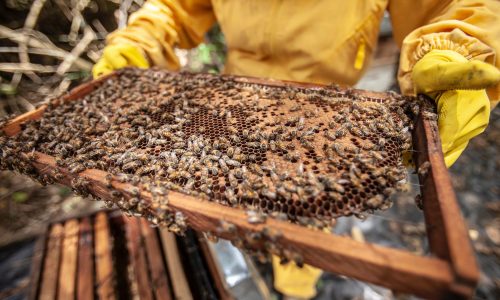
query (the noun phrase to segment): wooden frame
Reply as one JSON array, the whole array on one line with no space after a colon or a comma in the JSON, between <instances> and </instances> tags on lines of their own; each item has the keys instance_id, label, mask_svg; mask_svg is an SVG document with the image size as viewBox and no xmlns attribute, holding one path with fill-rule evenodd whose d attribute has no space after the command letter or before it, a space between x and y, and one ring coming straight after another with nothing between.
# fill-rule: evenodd
<instances>
[{"instance_id":1,"label":"wooden frame","mask_svg":"<svg viewBox=\"0 0 500 300\"><path fill-rule=\"evenodd\" d=\"M188 282L188 278L179 255L178 243L174 234L167 231L150 227L146 220L134 217L130 218L123 215L117 210L105 210L56 220L47 226L46 232L37 239L30 278L31 288L27 299L120 299L131 295L121 294L119 281L123 276L117 268L117 264L129 264L124 268L131 268L135 274L125 280L128 284L137 288L136 295L146 299L173 299L188 300L193 299L193 292ZM202 241L200 245L199 253L207 266L206 272L214 281L214 289L220 299L233 299L214 266L214 258ZM115 229L122 231L119 243L112 234ZM113 256L117 254L120 258L116 261Z\"/></svg>"},{"instance_id":2,"label":"wooden frame","mask_svg":"<svg viewBox=\"0 0 500 300\"><path fill-rule=\"evenodd\" d=\"M423 201L425 219L430 249L430 256L420 256L404 251L367 243L358 242L346 237L328 234L285 222L268 218L265 224L249 224L244 211L174 192L169 193L169 206L176 211L182 212L187 218L188 225L198 231L210 232L230 240L237 236L251 232L261 232L265 226L278 230L282 234L277 243L284 247L303 254L304 262L328 271L387 287L399 292L411 293L428 298L471 298L479 276L478 269L468 236L468 232L460 211L443 158L436 122L425 118L420 114L413 133L417 167L429 160L431 166L428 172L419 176ZM77 175L86 177L91 183L90 192L98 198L113 200L105 180L106 172L98 170L86 170ZM54 158L39 152L38 157L33 164L42 175L56 171L65 175L59 183L67 185L77 176L56 166ZM40 118L47 106L41 106L36 110L20 116L8 123L3 129L7 135L14 135L20 131L23 122ZM79 86L63 98L64 102L74 100L90 92L114 74ZM241 82L255 83L276 86L292 85L301 87L316 88L321 86L310 84L302 84L242 77L235 79ZM232 234L216 232L221 220L234 224L237 228L237 232ZM121 191L125 196L130 197L131 185L113 180L112 187ZM356 91L360 95L364 95L372 97L383 96L383 93ZM149 193L142 191L141 197L147 200L152 198Z\"/></svg>"}]
</instances>

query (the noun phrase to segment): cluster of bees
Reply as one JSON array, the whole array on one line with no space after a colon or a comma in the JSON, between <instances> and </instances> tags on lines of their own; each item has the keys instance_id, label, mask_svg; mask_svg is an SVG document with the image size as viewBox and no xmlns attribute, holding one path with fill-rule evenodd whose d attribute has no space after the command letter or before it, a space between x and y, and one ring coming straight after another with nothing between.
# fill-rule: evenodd
<instances>
[{"instance_id":1,"label":"cluster of bees","mask_svg":"<svg viewBox=\"0 0 500 300\"><path fill-rule=\"evenodd\" d=\"M411 150L412 115L418 113L419 103L389 92L385 98L370 97L361 92L331 86L324 88L304 88L287 85L278 86L250 83L236 78L205 74L172 73L156 69L144 70L131 68L122 70L102 83L98 88L79 99L65 102L60 99L52 101L41 119L24 124L22 132L13 137L0 137L0 167L14 169L47 183L63 180L64 175L57 172L42 175L29 163L36 159L36 151L55 157L57 167L75 175L87 169L101 169L110 174L105 178L113 200L106 203L110 206L117 205L127 213L145 216L154 224L169 226L173 231L180 232L186 227L186 218L169 210L167 192L175 190L230 206L258 212L249 214L248 222L256 222L268 216L317 227L327 226L338 216L360 215L391 206L390 195L406 187L406 171L401 158L402 152ZM90 193L88 180L77 176L72 182L73 190L86 195ZM113 180L130 183L137 188L125 195L112 187ZM147 201L141 198L141 191L148 191L153 197Z\"/></svg>"}]
</instances>

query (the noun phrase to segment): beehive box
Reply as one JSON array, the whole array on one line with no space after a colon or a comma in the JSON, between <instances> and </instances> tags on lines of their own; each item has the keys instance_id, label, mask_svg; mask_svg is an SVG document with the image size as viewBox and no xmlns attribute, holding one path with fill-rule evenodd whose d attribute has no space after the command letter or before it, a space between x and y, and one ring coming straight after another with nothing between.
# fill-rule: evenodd
<instances>
[{"instance_id":1,"label":"beehive box","mask_svg":"<svg viewBox=\"0 0 500 300\"><path fill-rule=\"evenodd\" d=\"M141 215L153 223L181 233L187 225L199 230L229 239L237 246L259 253L272 253L300 264L307 262L325 269L406 291L427 295L450 293L458 275L465 284L451 293L466 295L475 283L476 267L440 151L435 116L423 98L407 98L391 93L377 93L348 89L202 74L171 73L159 70L126 69L83 86L30 114L15 119L3 128L8 137L2 137L2 166L20 171L45 183L60 182L85 195L90 194L118 206L128 214ZM401 158L403 151L414 151L423 187L422 191L431 247L440 259L416 257L407 253L375 246L371 247L315 230L329 225L336 217L364 214L391 206L389 196L398 189L405 189L405 171ZM417 289L423 283L433 285L424 291ZM454 268L446 268L447 263L439 259L449 260ZM452 264L466 264L468 270L457 267ZM392 260L404 264L395 268ZM412 131L414 135L413 150L411 138ZM388 273L389 279L379 276Z\"/></svg>"},{"instance_id":2,"label":"beehive box","mask_svg":"<svg viewBox=\"0 0 500 300\"><path fill-rule=\"evenodd\" d=\"M168 231L150 227L144 218L127 218L117 211L102 211L95 214L56 221L49 225L46 233L39 237L36 244L31 276L29 299L163 299L232 299L224 284L224 280L218 272L215 261L203 240L199 240L194 231L189 231L185 237L177 237ZM188 256L193 259L183 259Z\"/></svg>"}]
</instances>

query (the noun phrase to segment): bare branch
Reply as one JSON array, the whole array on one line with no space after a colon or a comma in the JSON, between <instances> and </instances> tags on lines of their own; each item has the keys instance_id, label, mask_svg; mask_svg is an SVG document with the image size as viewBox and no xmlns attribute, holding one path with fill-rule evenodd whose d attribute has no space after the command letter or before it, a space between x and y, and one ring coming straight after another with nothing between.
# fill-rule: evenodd
<instances>
[{"instance_id":1,"label":"bare branch","mask_svg":"<svg viewBox=\"0 0 500 300\"><path fill-rule=\"evenodd\" d=\"M18 95L17 98L17 100L22 107L27 111L30 111L35 109L35 106L29 102L29 101L22 97L23 96Z\"/></svg>"},{"instance_id":2,"label":"bare branch","mask_svg":"<svg viewBox=\"0 0 500 300\"><path fill-rule=\"evenodd\" d=\"M131 0L122 0L120 6L119 11L118 24L118 28L120 29L125 27L128 17L128 12L133 1Z\"/></svg>"},{"instance_id":3,"label":"bare branch","mask_svg":"<svg viewBox=\"0 0 500 300\"><path fill-rule=\"evenodd\" d=\"M33 29L38 19L40 13L46 1L47 0L35 0L32 4L28 15L25 21L23 29L25 33L22 37L19 43L20 52L19 53L19 59L22 64L26 64L30 63L29 56L27 52L28 44L30 37L27 33ZM26 72L25 74L29 76L33 81L37 82L41 82L41 79L37 75L32 72ZM17 81L12 83L17 86L19 82Z\"/></svg>"},{"instance_id":4,"label":"bare branch","mask_svg":"<svg viewBox=\"0 0 500 300\"><path fill-rule=\"evenodd\" d=\"M94 40L96 36L90 26L86 26L84 30L84 36L77 45L73 48L71 52L64 60L60 65L57 70L57 74L62 75L68 71L76 60L87 48L90 43Z\"/></svg>"},{"instance_id":5,"label":"bare branch","mask_svg":"<svg viewBox=\"0 0 500 300\"><path fill-rule=\"evenodd\" d=\"M69 56L69 52L59 48L50 42L50 41L43 33L36 31L31 32L32 36L28 42L28 46L35 48L33 51L49 51L52 53L46 55L62 58ZM0 25L0 38L7 38L12 41L17 42L21 41L23 35L21 32L13 30L4 26ZM93 64L81 58L77 58L73 64L79 69L87 71L91 69Z\"/></svg>"},{"instance_id":6,"label":"bare branch","mask_svg":"<svg viewBox=\"0 0 500 300\"><path fill-rule=\"evenodd\" d=\"M74 6L73 8L72 6L72 13L73 17L70 32L68 36L69 41L74 43L77 39L79 30L85 22L83 17L81 13L87 6L89 4L90 0L82 0L80 1L71 1Z\"/></svg>"},{"instance_id":7,"label":"bare branch","mask_svg":"<svg viewBox=\"0 0 500 300\"><path fill-rule=\"evenodd\" d=\"M25 74L29 72L48 73L55 73L58 67L54 66L47 66L36 64L28 63L22 64L24 63L0 63L0 71L3 72L18 73L23 73Z\"/></svg>"}]
</instances>

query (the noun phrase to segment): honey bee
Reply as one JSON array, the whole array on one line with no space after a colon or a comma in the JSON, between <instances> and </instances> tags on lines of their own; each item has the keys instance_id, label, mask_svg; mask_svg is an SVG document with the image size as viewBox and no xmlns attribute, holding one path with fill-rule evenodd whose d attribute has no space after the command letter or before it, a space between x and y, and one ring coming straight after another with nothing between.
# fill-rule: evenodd
<instances>
[{"instance_id":1,"label":"honey bee","mask_svg":"<svg viewBox=\"0 0 500 300\"><path fill-rule=\"evenodd\" d=\"M111 174L107 174L104 179L105 179L105 185L107 188L111 188L112 184L112 182L113 176Z\"/></svg>"},{"instance_id":2,"label":"honey bee","mask_svg":"<svg viewBox=\"0 0 500 300\"><path fill-rule=\"evenodd\" d=\"M422 177L424 177L428 174L430 167L431 169L431 165L429 161L426 161L420 165L418 169L418 174Z\"/></svg>"},{"instance_id":3,"label":"honey bee","mask_svg":"<svg viewBox=\"0 0 500 300\"><path fill-rule=\"evenodd\" d=\"M335 141L337 138L336 134L331 132L332 131L325 131L324 134L324 136L328 139L332 141Z\"/></svg>"},{"instance_id":4,"label":"honey bee","mask_svg":"<svg viewBox=\"0 0 500 300\"><path fill-rule=\"evenodd\" d=\"M63 174L56 172L54 172L53 175L54 179L58 181L62 181L65 177Z\"/></svg>"},{"instance_id":5,"label":"honey bee","mask_svg":"<svg viewBox=\"0 0 500 300\"><path fill-rule=\"evenodd\" d=\"M184 188L190 190L194 187L195 181L195 179L193 178L189 178L185 185L184 184Z\"/></svg>"},{"instance_id":6,"label":"honey bee","mask_svg":"<svg viewBox=\"0 0 500 300\"><path fill-rule=\"evenodd\" d=\"M347 115L343 114L336 114L334 117L335 124L336 123L340 123L344 121L346 117L345 116Z\"/></svg>"},{"instance_id":7,"label":"honey bee","mask_svg":"<svg viewBox=\"0 0 500 300\"><path fill-rule=\"evenodd\" d=\"M202 184L201 186L200 184L199 190L208 195L211 195L212 194L212 190L209 188L207 184Z\"/></svg>"},{"instance_id":8,"label":"honey bee","mask_svg":"<svg viewBox=\"0 0 500 300\"><path fill-rule=\"evenodd\" d=\"M229 168L228 165L227 165L225 160L221 158L221 159L218 160L219 164L220 167L223 172L223 173L227 173L229 172Z\"/></svg>"},{"instance_id":9,"label":"honey bee","mask_svg":"<svg viewBox=\"0 0 500 300\"><path fill-rule=\"evenodd\" d=\"M230 185L232 188L236 188L238 186L238 182L234 174L232 173L234 172L229 172L228 176L228 180Z\"/></svg>"},{"instance_id":10,"label":"honey bee","mask_svg":"<svg viewBox=\"0 0 500 300\"><path fill-rule=\"evenodd\" d=\"M254 148L259 148L260 146L261 145L257 142L248 142L247 141L246 146Z\"/></svg>"},{"instance_id":11,"label":"honey bee","mask_svg":"<svg viewBox=\"0 0 500 300\"><path fill-rule=\"evenodd\" d=\"M90 183L86 178L82 177L76 177L78 178L73 178L71 181L71 186L74 191L80 194L84 195L88 195L88 188L90 184Z\"/></svg>"},{"instance_id":12,"label":"honey bee","mask_svg":"<svg viewBox=\"0 0 500 300\"><path fill-rule=\"evenodd\" d=\"M236 233L237 229L235 225L231 223L221 220L219 223L219 225L216 230L219 234L232 234Z\"/></svg>"},{"instance_id":13,"label":"honey bee","mask_svg":"<svg viewBox=\"0 0 500 300\"><path fill-rule=\"evenodd\" d=\"M183 212L176 212L175 215L175 224L182 229L187 227L186 223L186 219L188 219L181 213Z\"/></svg>"},{"instance_id":14,"label":"honey bee","mask_svg":"<svg viewBox=\"0 0 500 300\"><path fill-rule=\"evenodd\" d=\"M345 144L344 146L344 150L350 152L355 153L359 153L359 149L356 145L352 144Z\"/></svg>"},{"instance_id":15,"label":"honey bee","mask_svg":"<svg viewBox=\"0 0 500 300\"><path fill-rule=\"evenodd\" d=\"M383 161L384 159L383 155L380 152L376 151L370 151L369 153L371 157L375 158L378 161Z\"/></svg>"},{"instance_id":16,"label":"honey bee","mask_svg":"<svg viewBox=\"0 0 500 300\"><path fill-rule=\"evenodd\" d=\"M411 186L409 182L405 181L401 181L396 184L396 188L398 191L405 192L409 192L411 190Z\"/></svg>"},{"instance_id":17,"label":"honey bee","mask_svg":"<svg viewBox=\"0 0 500 300\"><path fill-rule=\"evenodd\" d=\"M350 130L351 134L361 137L364 137L365 136L364 132L360 129L356 127L352 127Z\"/></svg>"},{"instance_id":18,"label":"honey bee","mask_svg":"<svg viewBox=\"0 0 500 300\"><path fill-rule=\"evenodd\" d=\"M345 188L339 183L332 180L327 180L325 183L328 188L342 194L345 192Z\"/></svg>"},{"instance_id":19,"label":"honey bee","mask_svg":"<svg viewBox=\"0 0 500 300\"><path fill-rule=\"evenodd\" d=\"M305 148L309 150L313 150L315 149L315 145L312 143L308 141L304 140L302 140L301 143L301 145Z\"/></svg>"},{"instance_id":20,"label":"honey bee","mask_svg":"<svg viewBox=\"0 0 500 300\"><path fill-rule=\"evenodd\" d=\"M344 146L342 144L335 142L334 142L332 146L336 153L342 157L346 156L345 155Z\"/></svg>"},{"instance_id":21,"label":"honey bee","mask_svg":"<svg viewBox=\"0 0 500 300\"><path fill-rule=\"evenodd\" d=\"M235 147L231 147L233 146L227 148L229 149L226 150L226 154L230 157L234 157L233 156L235 153Z\"/></svg>"},{"instance_id":22,"label":"honey bee","mask_svg":"<svg viewBox=\"0 0 500 300\"><path fill-rule=\"evenodd\" d=\"M139 160L135 160L133 161L132 161L123 165L122 168L125 171L134 171L142 165L142 164Z\"/></svg>"},{"instance_id":23,"label":"honey bee","mask_svg":"<svg viewBox=\"0 0 500 300\"><path fill-rule=\"evenodd\" d=\"M295 112L300 110L300 105L298 104L296 104L292 106L289 111L291 112Z\"/></svg>"},{"instance_id":24,"label":"honey bee","mask_svg":"<svg viewBox=\"0 0 500 300\"><path fill-rule=\"evenodd\" d=\"M72 163L74 164L69 165L69 172L73 174L77 174L85 170L86 169L84 165L76 163Z\"/></svg>"},{"instance_id":25,"label":"honey bee","mask_svg":"<svg viewBox=\"0 0 500 300\"><path fill-rule=\"evenodd\" d=\"M335 131L335 137L338 138L344 137L347 133L347 131L343 128L341 128Z\"/></svg>"},{"instance_id":26,"label":"honey bee","mask_svg":"<svg viewBox=\"0 0 500 300\"><path fill-rule=\"evenodd\" d=\"M299 268L302 268L304 266L304 262L303 258L300 254L296 253L293 253L292 258L292 259Z\"/></svg>"},{"instance_id":27,"label":"honey bee","mask_svg":"<svg viewBox=\"0 0 500 300\"><path fill-rule=\"evenodd\" d=\"M224 191L224 195L227 201L232 205L237 205L238 203L238 199L233 189L229 187L226 187L226 190Z\"/></svg>"},{"instance_id":28,"label":"honey bee","mask_svg":"<svg viewBox=\"0 0 500 300\"><path fill-rule=\"evenodd\" d=\"M419 209L423 210L423 200L421 195L419 194L416 195L414 200L416 205Z\"/></svg>"},{"instance_id":29,"label":"honey bee","mask_svg":"<svg viewBox=\"0 0 500 300\"><path fill-rule=\"evenodd\" d=\"M381 195L375 195L366 201L366 204L371 208L377 208L381 206L384 201L384 197Z\"/></svg>"},{"instance_id":30,"label":"honey bee","mask_svg":"<svg viewBox=\"0 0 500 300\"><path fill-rule=\"evenodd\" d=\"M435 113L427 111L423 111L422 114L422 115L425 119L434 121L438 120L438 115Z\"/></svg>"},{"instance_id":31,"label":"honey bee","mask_svg":"<svg viewBox=\"0 0 500 300\"><path fill-rule=\"evenodd\" d=\"M382 186L386 186L387 184L387 180L383 177L377 177L375 180L378 184Z\"/></svg>"},{"instance_id":32,"label":"honey bee","mask_svg":"<svg viewBox=\"0 0 500 300\"><path fill-rule=\"evenodd\" d=\"M297 152L290 152L286 153L284 157L286 157L284 158L293 162L295 162L299 160L300 158L300 154Z\"/></svg>"},{"instance_id":33,"label":"honey bee","mask_svg":"<svg viewBox=\"0 0 500 300\"><path fill-rule=\"evenodd\" d=\"M34 149L26 155L29 161L36 161L38 159L38 155L35 151L35 149Z\"/></svg>"},{"instance_id":34,"label":"honey bee","mask_svg":"<svg viewBox=\"0 0 500 300\"><path fill-rule=\"evenodd\" d=\"M259 196L257 192L253 190L247 189L242 194L242 198L251 200L254 199L258 199Z\"/></svg>"},{"instance_id":35,"label":"honey bee","mask_svg":"<svg viewBox=\"0 0 500 300\"><path fill-rule=\"evenodd\" d=\"M238 132L239 132L237 128L233 126L228 126L227 129L231 134L238 134Z\"/></svg>"},{"instance_id":36,"label":"honey bee","mask_svg":"<svg viewBox=\"0 0 500 300\"><path fill-rule=\"evenodd\" d=\"M226 158L228 159L225 159L226 164L229 166L235 167L237 168L241 166L241 163L236 159L232 159ZM236 155L235 158L237 158Z\"/></svg>"}]
</instances>

